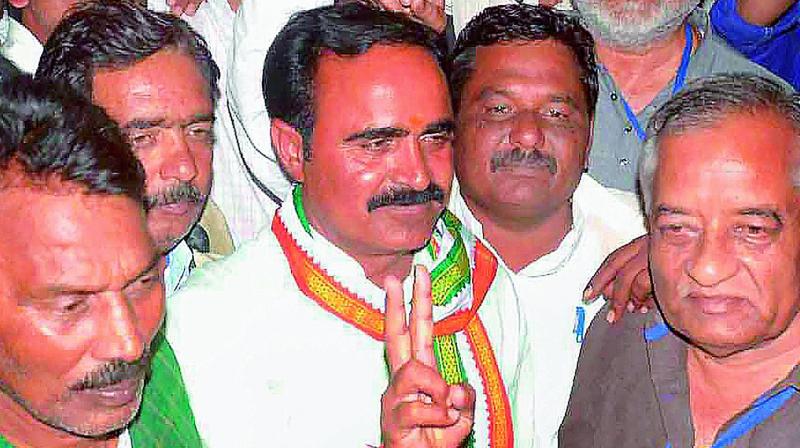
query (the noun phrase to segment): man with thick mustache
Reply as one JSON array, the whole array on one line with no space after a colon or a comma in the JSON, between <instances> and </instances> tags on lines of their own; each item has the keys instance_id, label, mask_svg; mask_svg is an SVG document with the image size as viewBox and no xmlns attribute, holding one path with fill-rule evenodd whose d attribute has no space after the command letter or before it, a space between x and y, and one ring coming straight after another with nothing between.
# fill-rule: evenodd
<instances>
[{"instance_id":1,"label":"man with thick mustache","mask_svg":"<svg viewBox=\"0 0 800 448\"><path fill-rule=\"evenodd\" d=\"M145 200L149 228L159 250L167 255L166 288L169 296L184 282L195 263L195 257L185 238L199 220L211 187L214 104L218 97L217 82L219 71L202 39L183 21L169 14L152 12L132 1L125 0L117 2L87 1L77 6L55 29L46 43L36 77L63 81L107 111L120 125L145 169L147 190Z\"/></svg>"},{"instance_id":2,"label":"man with thick mustache","mask_svg":"<svg viewBox=\"0 0 800 448\"><path fill-rule=\"evenodd\" d=\"M581 15L584 24L594 37L596 44L595 49L599 62L599 92L594 120L594 129L589 168L589 173L603 185L633 192L636 188L636 170L645 135L644 128L652 114L690 80L720 73L747 72L778 79L763 68L749 61L731 48L713 32L704 9L698 6L698 0L573 0L574 6Z\"/></svg>"},{"instance_id":3,"label":"man with thick mustache","mask_svg":"<svg viewBox=\"0 0 800 448\"><path fill-rule=\"evenodd\" d=\"M514 442L515 399L521 362L522 328L516 298L507 277L490 252L444 209L451 185L453 119L445 77L441 69L442 41L433 31L398 14L351 3L303 11L293 17L273 42L264 65L265 102L271 117L271 141L284 170L295 182L294 190L273 219L272 226L224 260L201 267L173 300L166 331L181 364L201 434L210 445L245 447L270 445L300 447L382 445L381 397L391 379L396 381L386 401L387 434L426 424L403 412L409 394L430 389L474 391L474 403L437 422L445 427L475 416L473 447L508 447ZM434 351L438 368L425 367L427 383L419 384L416 374L396 378L384 355L385 280L401 278L410 298L413 264L424 265L432 275ZM415 406L434 405L415 398Z\"/></svg>"},{"instance_id":4,"label":"man with thick mustache","mask_svg":"<svg viewBox=\"0 0 800 448\"><path fill-rule=\"evenodd\" d=\"M781 85L763 78L742 74L710 78L692 84L653 115L639 173L650 232L649 256L658 312L628 316L612 326L601 318L593 321L581 354L569 408L558 438L562 446L573 448L705 447L752 448L795 448L800 440L800 227L800 193L798 189L800 150L800 100L786 93Z\"/></svg>"},{"instance_id":5,"label":"man with thick mustache","mask_svg":"<svg viewBox=\"0 0 800 448\"><path fill-rule=\"evenodd\" d=\"M556 447L558 428L565 413L584 330L602 305L582 303L582 287L609 253L645 231L635 195L606 188L584 173L591 136L597 84L592 37L575 19L544 7L514 4L486 8L471 21L462 32L451 57L450 86L457 113L455 166L458 188L454 188L450 207L472 233L486 241L510 273L529 331L529 341L532 348L534 389L530 395L517 397L519 407L524 400L534 416L535 426L515 431L534 431L536 448Z\"/></svg>"},{"instance_id":6,"label":"man with thick mustache","mask_svg":"<svg viewBox=\"0 0 800 448\"><path fill-rule=\"evenodd\" d=\"M201 445L172 350L156 336L164 317L163 260L148 232L141 204L144 193L144 171L118 128L102 110L77 96L57 92L60 86L30 79L26 76L0 81L0 234L0 377L0 448L28 447L127 448L177 447L197 448ZM151 364L162 368L157 380L145 381Z\"/></svg>"}]
</instances>

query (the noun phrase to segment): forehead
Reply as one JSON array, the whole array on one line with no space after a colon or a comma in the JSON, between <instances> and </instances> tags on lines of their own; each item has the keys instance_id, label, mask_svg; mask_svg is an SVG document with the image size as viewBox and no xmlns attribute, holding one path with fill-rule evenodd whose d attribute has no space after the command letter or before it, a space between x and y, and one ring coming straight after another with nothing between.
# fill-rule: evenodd
<instances>
[{"instance_id":1,"label":"forehead","mask_svg":"<svg viewBox=\"0 0 800 448\"><path fill-rule=\"evenodd\" d=\"M327 52L320 56L314 82L315 124L325 123L329 126L359 129L368 126L404 124L411 128L422 127L435 121L449 118L451 114L449 95L443 73L432 55L426 50L420 47L400 45L375 45L363 54L355 56L338 56ZM324 127L315 126L315 133Z\"/></svg>"},{"instance_id":2,"label":"forehead","mask_svg":"<svg viewBox=\"0 0 800 448\"><path fill-rule=\"evenodd\" d=\"M568 94L585 105L581 77L581 69L571 49L562 43L552 39L538 41L518 41L487 46L481 46L477 48L472 72L466 84L464 99L470 101L486 90L514 91L524 89L545 95L552 94Z\"/></svg>"},{"instance_id":3,"label":"forehead","mask_svg":"<svg viewBox=\"0 0 800 448\"><path fill-rule=\"evenodd\" d=\"M26 282L30 288L48 284L80 284L87 287L103 288L122 285L137 274L151 262L155 254L153 244L146 230L144 214L139 205L128 197L103 195L86 195L79 192L59 194L26 188L15 188L0 192L0 231L5 237L0 242L0 264L6 273L13 273L17 280Z\"/></svg>"},{"instance_id":4,"label":"forehead","mask_svg":"<svg viewBox=\"0 0 800 448\"><path fill-rule=\"evenodd\" d=\"M212 105L208 84L203 76L196 62L191 56L175 50L164 49L124 69L100 69L95 72L92 83L93 91L93 101L106 109L112 117L123 124L128 120L139 116L180 118L184 115L211 113Z\"/></svg>"},{"instance_id":5,"label":"forehead","mask_svg":"<svg viewBox=\"0 0 800 448\"><path fill-rule=\"evenodd\" d=\"M724 117L713 127L663 137L660 142L659 160L655 180L654 200L658 203L664 201L678 202L694 199L705 202L706 209L714 204L736 206L749 202L757 202L777 204L794 202L795 193L792 184L792 176L797 167L797 138L794 130L787 120L771 112L734 113Z\"/></svg>"}]
</instances>

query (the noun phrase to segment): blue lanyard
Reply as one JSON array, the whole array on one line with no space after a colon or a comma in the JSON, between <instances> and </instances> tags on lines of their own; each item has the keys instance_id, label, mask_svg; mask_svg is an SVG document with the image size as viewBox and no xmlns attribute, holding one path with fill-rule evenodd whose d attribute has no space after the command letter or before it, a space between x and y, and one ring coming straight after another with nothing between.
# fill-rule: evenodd
<instances>
[{"instance_id":1,"label":"blue lanyard","mask_svg":"<svg viewBox=\"0 0 800 448\"><path fill-rule=\"evenodd\" d=\"M680 65L677 72L671 95L674 95L682 89L685 84L688 71L688 67L691 59L694 38L691 25L688 22L685 27L685 36L686 44L684 48ZM638 137L643 142L646 137L646 132L642 127L636 115L624 97L621 97L623 106L629 121L635 130Z\"/></svg>"},{"instance_id":2,"label":"blue lanyard","mask_svg":"<svg viewBox=\"0 0 800 448\"><path fill-rule=\"evenodd\" d=\"M789 386L778 393L768 397L763 397L756 402L751 409L734 422L725 432L718 436L716 441L710 448L725 448L731 446L741 437L766 420L784 406L789 399L797 393L793 386ZM672 445L668 442L665 448L672 448Z\"/></svg>"},{"instance_id":3,"label":"blue lanyard","mask_svg":"<svg viewBox=\"0 0 800 448\"><path fill-rule=\"evenodd\" d=\"M573 331L576 337L576 343L580 344L583 342L585 330L585 325L586 315L585 308L579 305L576 309L576 316Z\"/></svg>"}]
</instances>

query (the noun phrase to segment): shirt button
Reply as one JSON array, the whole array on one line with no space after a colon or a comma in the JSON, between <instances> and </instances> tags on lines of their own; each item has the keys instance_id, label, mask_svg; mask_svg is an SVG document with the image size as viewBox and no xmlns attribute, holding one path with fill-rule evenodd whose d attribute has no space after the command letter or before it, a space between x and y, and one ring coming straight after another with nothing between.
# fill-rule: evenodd
<instances>
[{"instance_id":1,"label":"shirt button","mask_svg":"<svg viewBox=\"0 0 800 448\"><path fill-rule=\"evenodd\" d=\"M610 97L612 101L616 101L618 100L618 96L616 92L612 92L610 95Z\"/></svg>"},{"instance_id":2,"label":"shirt button","mask_svg":"<svg viewBox=\"0 0 800 448\"><path fill-rule=\"evenodd\" d=\"M627 126L624 128L624 132L627 134L631 133L633 129L632 126Z\"/></svg>"},{"instance_id":3,"label":"shirt button","mask_svg":"<svg viewBox=\"0 0 800 448\"><path fill-rule=\"evenodd\" d=\"M631 163L630 162L627 158L622 158L618 160L620 161L619 162L620 166L627 166Z\"/></svg>"}]
</instances>

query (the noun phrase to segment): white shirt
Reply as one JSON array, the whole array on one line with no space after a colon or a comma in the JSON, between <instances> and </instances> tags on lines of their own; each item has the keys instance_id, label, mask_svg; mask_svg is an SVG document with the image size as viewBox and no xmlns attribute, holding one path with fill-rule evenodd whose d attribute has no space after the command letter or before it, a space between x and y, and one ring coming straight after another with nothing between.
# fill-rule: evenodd
<instances>
[{"instance_id":1,"label":"white shirt","mask_svg":"<svg viewBox=\"0 0 800 448\"><path fill-rule=\"evenodd\" d=\"M31 74L35 72L43 49L42 45L30 31L21 24L15 20L7 13L0 10L3 15L0 18L0 54L15 64L21 71Z\"/></svg>"},{"instance_id":2,"label":"white shirt","mask_svg":"<svg viewBox=\"0 0 800 448\"><path fill-rule=\"evenodd\" d=\"M276 203L255 184L252 175L281 201L289 192L292 186L281 171L271 145L270 134L270 122L266 109L262 86L262 73L267 52L275 37L295 12L331 4L332 0L244 0L241 5L234 24L230 74L226 87L235 136L234 151L239 158L241 174L239 186L236 190L241 192L240 204L236 212L240 216L232 216L223 208L229 223L246 218L245 224L233 224L231 228L237 228L239 241L243 241L253 236L265 225L269 224L276 207Z\"/></svg>"},{"instance_id":3,"label":"white shirt","mask_svg":"<svg viewBox=\"0 0 800 448\"><path fill-rule=\"evenodd\" d=\"M117 448L133 448L131 438L130 440L130 435L128 430L127 429L121 433L118 439Z\"/></svg>"},{"instance_id":4,"label":"white shirt","mask_svg":"<svg viewBox=\"0 0 800 448\"><path fill-rule=\"evenodd\" d=\"M247 243L226 259L206 264L195 270L187 285L172 298L166 333L179 361L199 431L208 445L240 448L269 446L284 447L360 447L380 445L380 398L387 385L384 344L327 311L300 291L291 273L283 251L271 230L267 228L255 239ZM514 388L516 375L520 370L520 340L524 337L517 304L508 278L498 275L478 313L486 328L507 388ZM383 292L368 281L360 265L329 242L315 235L313 244L315 257L324 258L330 275L371 298L369 302L380 310Z\"/></svg>"},{"instance_id":5,"label":"white shirt","mask_svg":"<svg viewBox=\"0 0 800 448\"><path fill-rule=\"evenodd\" d=\"M573 196L573 226L556 250L531 263L516 274L510 273L520 302L520 307L529 327L534 370L534 394L535 448L557 448L557 432L565 413L577 364L582 338L592 319L604 303L601 299L590 305L582 305L582 293L588 281L608 254L623 244L644 233L644 223L634 195L605 188L585 174ZM450 208L474 234L483 237L483 227L468 208L456 187L451 198ZM583 332L576 334L577 308L583 309Z\"/></svg>"}]
</instances>

